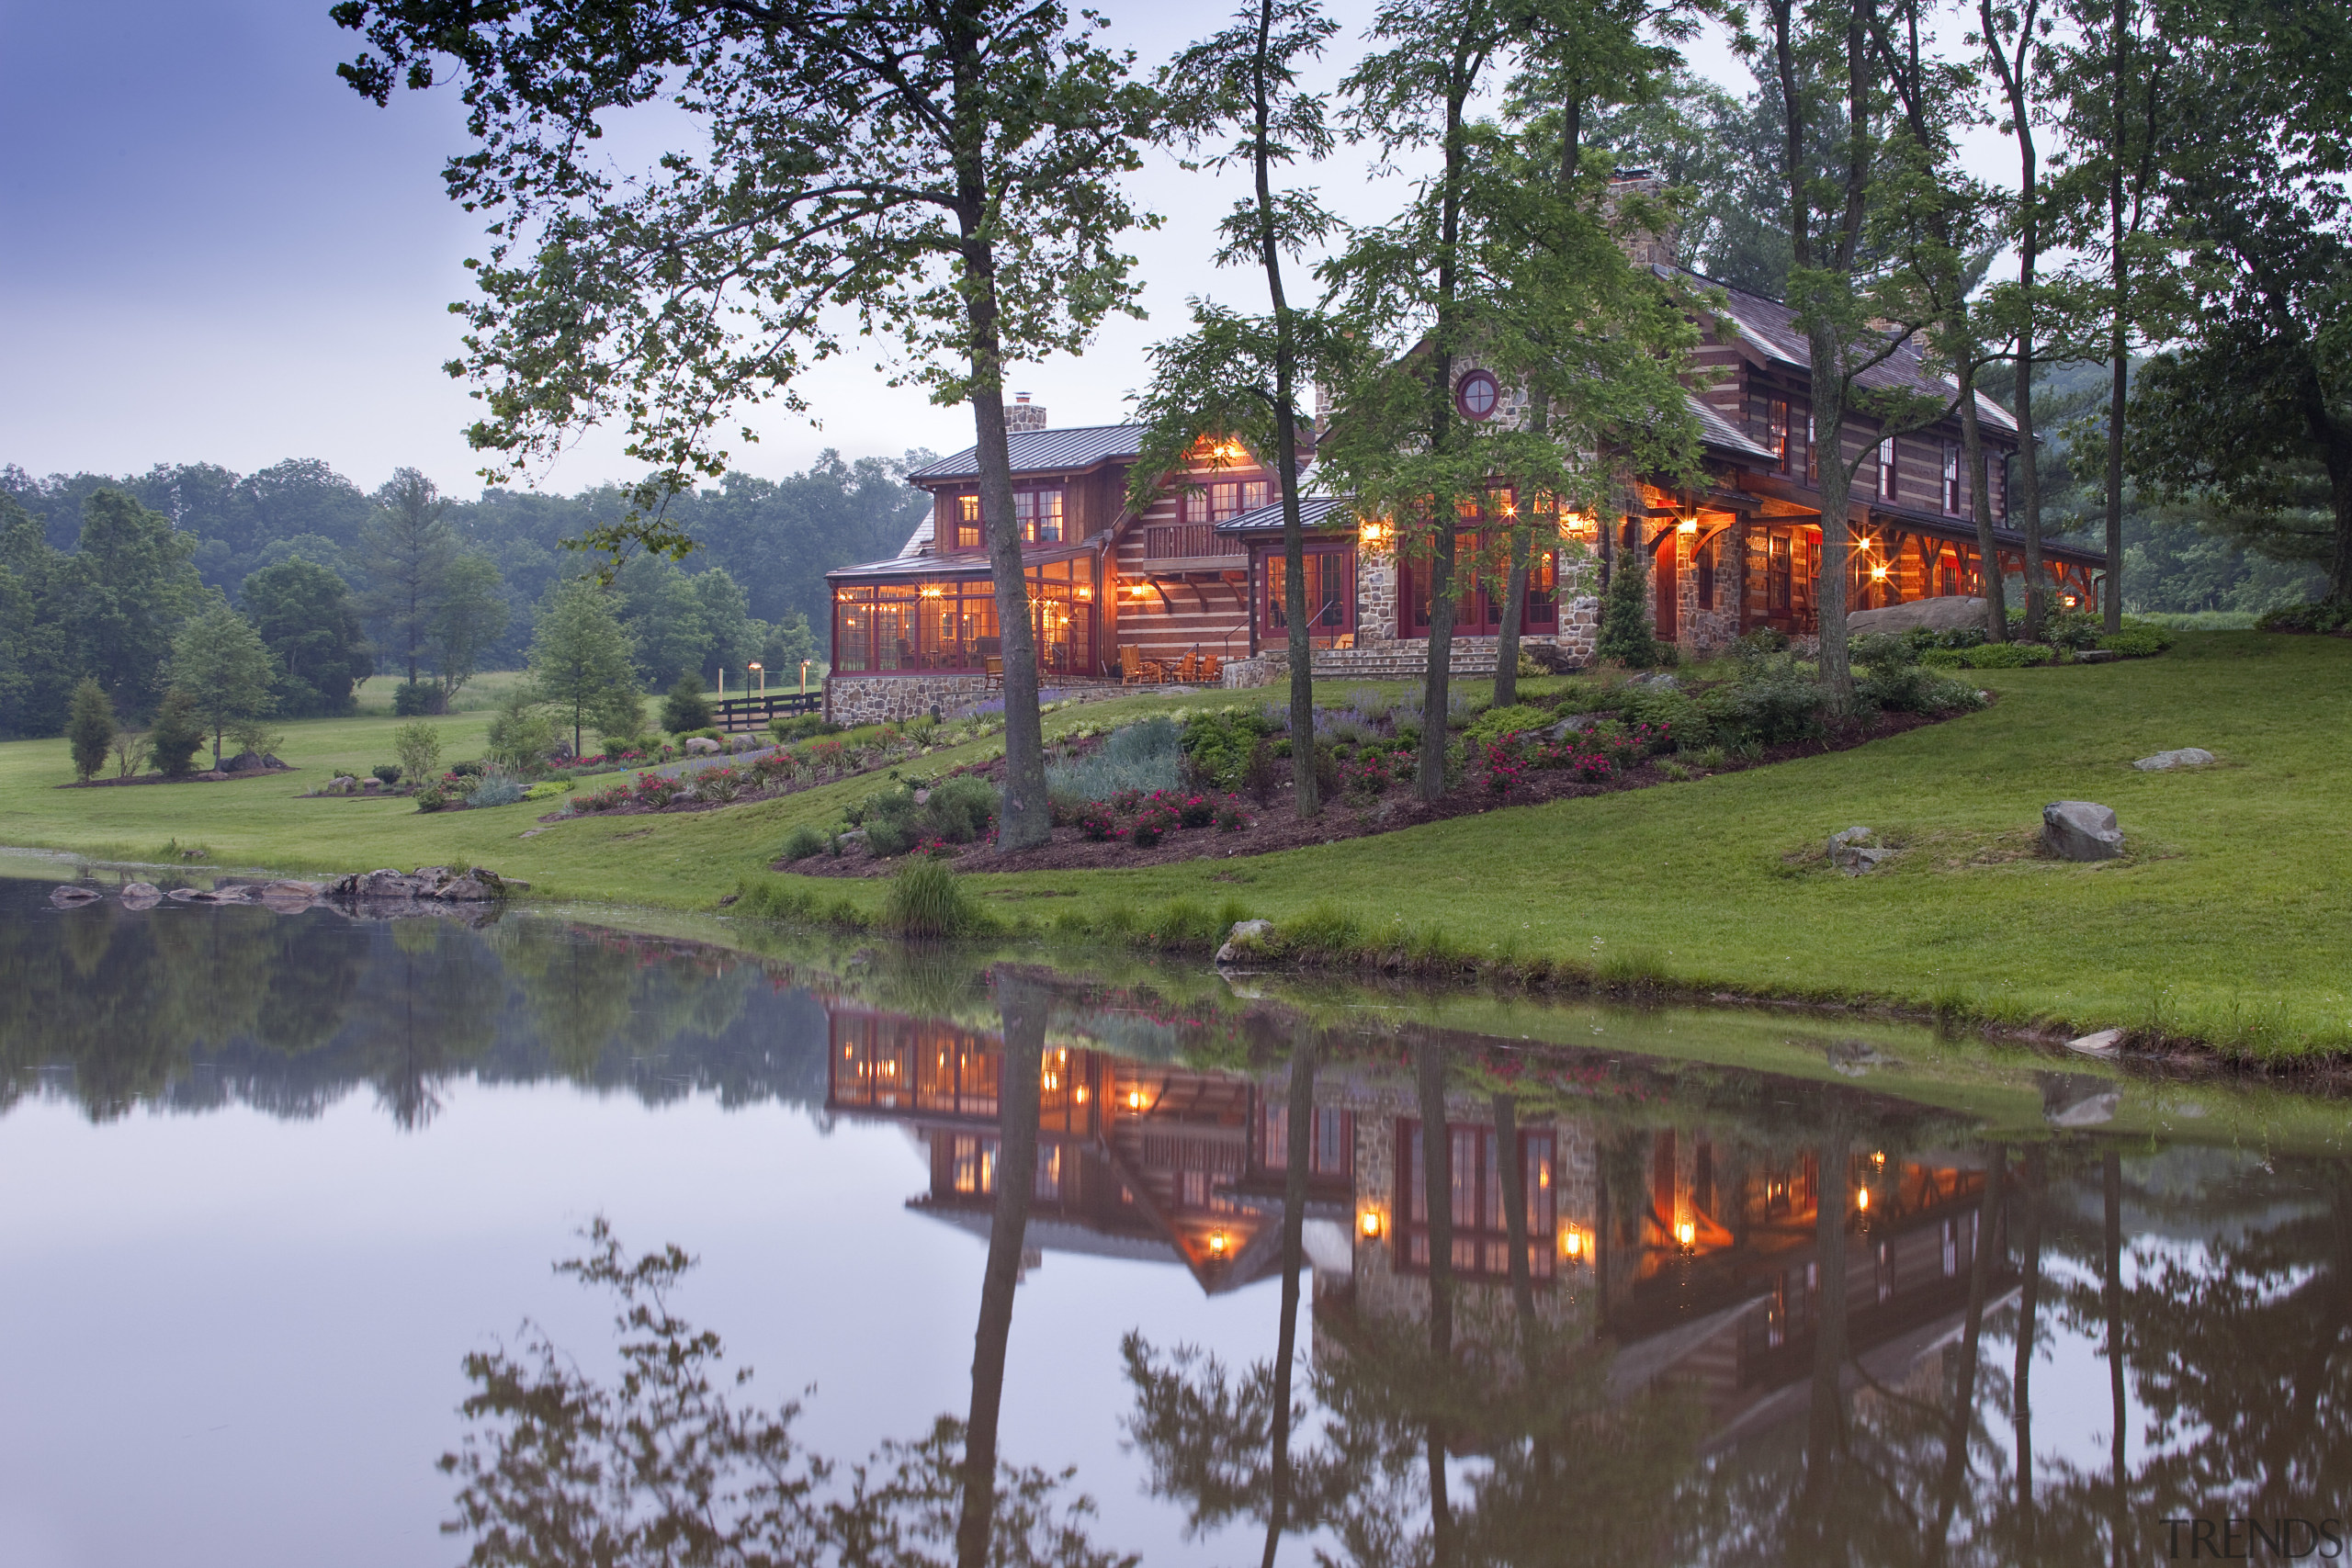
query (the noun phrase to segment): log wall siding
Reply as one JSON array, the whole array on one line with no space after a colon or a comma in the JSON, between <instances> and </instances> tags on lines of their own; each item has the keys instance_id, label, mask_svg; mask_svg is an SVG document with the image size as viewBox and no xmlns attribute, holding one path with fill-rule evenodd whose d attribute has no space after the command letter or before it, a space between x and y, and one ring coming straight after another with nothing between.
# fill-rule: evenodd
<instances>
[{"instance_id":1,"label":"log wall siding","mask_svg":"<svg viewBox=\"0 0 2352 1568\"><path fill-rule=\"evenodd\" d=\"M1846 426L1844 445L1849 459L1862 458L1853 476L1851 494L1857 503L1891 505L1931 515L1951 515L1965 523L1973 517L1972 486L1964 457L1961 468L1961 494L1957 512L1944 511L1943 457L1947 439L1957 452L1962 441L1956 422L1896 437L1896 492L1890 502L1880 497L1877 450L1880 439L1873 425L1857 417ZM1797 486L1806 487L1802 443L1809 405L1804 397L1751 377L1738 401L1724 410L1728 416L1743 421L1751 437L1770 446L1770 402L1784 400L1789 404L1792 446L1791 468L1784 478ZM1986 440L1989 492L1996 519L2003 517L2006 445Z\"/></svg>"},{"instance_id":2,"label":"log wall siding","mask_svg":"<svg viewBox=\"0 0 2352 1568\"><path fill-rule=\"evenodd\" d=\"M1156 589L1145 574L1156 564L1147 558L1148 529L1183 522L1183 491L1193 485L1265 479L1271 495L1277 492L1277 478L1265 468L1236 465L1216 469L1204 464L1188 468L1181 482L1170 483L1146 511L1130 518L1117 536L1112 558L1118 587L1114 607L1106 609L1105 621L1115 619L1115 631L1105 635L1108 661L1115 662L1117 648L1134 645L1143 659L1170 663L1193 651L1223 659L1244 658L1250 652L1248 556L1219 557L1218 567L1239 581L1162 580ZM1118 483L1124 489L1125 469L1121 468Z\"/></svg>"}]
</instances>

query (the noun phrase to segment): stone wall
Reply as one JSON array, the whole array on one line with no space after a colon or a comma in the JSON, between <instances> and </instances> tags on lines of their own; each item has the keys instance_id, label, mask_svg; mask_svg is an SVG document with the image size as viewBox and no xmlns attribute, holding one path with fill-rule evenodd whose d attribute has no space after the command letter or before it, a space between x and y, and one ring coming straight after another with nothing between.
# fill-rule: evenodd
<instances>
[{"instance_id":1,"label":"stone wall","mask_svg":"<svg viewBox=\"0 0 2352 1568\"><path fill-rule=\"evenodd\" d=\"M934 707L944 713L981 701L992 689L987 676L975 671L951 674L828 677L824 687L824 715L831 722L849 726L909 718L930 713Z\"/></svg>"},{"instance_id":2,"label":"stone wall","mask_svg":"<svg viewBox=\"0 0 2352 1568\"><path fill-rule=\"evenodd\" d=\"M1317 679L1398 680L1418 678L1426 669L1428 640L1390 638L1373 640L1360 635L1352 648L1316 649L1312 665ZM1599 599L1588 595L1562 601L1560 631L1555 636L1521 636L1521 648L1546 646L1557 649L1571 667L1580 668L1590 661L1597 641L1600 606ZM1227 689L1252 689L1276 684L1287 678L1288 649L1270 647L1253 658L1228 661L1223 668L1222 682ZM1455 637L1451 645L1451 669L1456 676L1492 676L1497 663L1499 639L1494 637Z\"/></svg>"}]
</instances>

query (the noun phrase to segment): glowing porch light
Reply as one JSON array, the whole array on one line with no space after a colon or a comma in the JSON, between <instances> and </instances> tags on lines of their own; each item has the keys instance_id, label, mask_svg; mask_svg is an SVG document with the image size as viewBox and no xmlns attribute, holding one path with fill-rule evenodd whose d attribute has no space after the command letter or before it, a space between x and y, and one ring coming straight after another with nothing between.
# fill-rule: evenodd
<instances>
[{"instance_id":1,"label":"glowing porch light","mask_svg":"<svg viewBox=\"0 0 2352 1568\"><path fill-rule=\"evenodd\" d=\"M944 591L940 585L934 584L925 584L920 590L921 598L938 598L943 596Z\"/></svg>"},{"instance_id":2,"label":"glowing porch light","mask_svg":"<svg viewBox=\"0 0 2352 1568\"><path fill-rule=\"evenodd\" d=\"M1384 1227L1383 1218L1377 1210L1367 1209L1359 1216L1360 1234L1367 1240L1377 1240L1382 1234Z\"/></svg>"},{"instance_id":3,"label":"glowing porch light","mask_svg":"<svg viewBox=\"0 0 2352 1568\"><path fill-rule=\"evenodd\" d=\"M1700 525L1695 513L1678 519L1677 533L1687 536L1695 535Z\"/></svg>"},{"instance_id":4,"label":"glowing porch light","mask_svg":"<svg viewBox=\"0 0 2352 1568\"><path fill-rule=\"evenodd\" d=\"M1695 1242L1695 1224L1689 1220L1683 1220L1677 1224L1675 1232L1678 1244L1685 1249L1692 1248Z\"/></svg>"},{"instance_id":5,"label":"glowing porch light","mask_svg":"<svg viewBox=\"0 0 2352 1568\"><path fill-rule=\"evenodd\" d=\"M1885 1165L1887 1157L1883 1150L1872 1152L1871 1160L1873 1166L1883 1168Z\"/></svg>"},{"instance_id":6,"label":"glowing porch light","mask_svg":"<svg viewBox=\"0 0 2352 1568\"><path fill-rule=\"evenodd\" d=\"M1857 1188L1855 1201L1858 1211L1867 1213L1870 1204L1870 1190L1865 1186Z\"/></svg>"},{"instance_id":7,"label":"glowing porch light","mask_svg":"<svg viewBox=\"0 0 2352 1568\"><path fill-rule=\"evenodd\" d=\"M1211 1234L1208 1242L1210 1253L1214 1256L1224 1257L1228 1246L1227 1234L1220 1230Z\"/></svg>"},{"instance_id":8,"label":"glowing porch light","mask_svg":"<svg viewBox=\"0 0 2352 1568\"><path fill-rule=\"evenodd\" d=\"M1888 575L1888 569L1886 565L1882 563L1872 565L1870 574L1873 581L1884 581Z\"/></svg>"},{"instance_id":9,"label":"glowing porch light","mask_svg":"<svg viewBox=\"0 0 2352 1568\"><path fill-rule=\"evenodd\" d=\"M1140 1111L1144 1110L1147 1102L1147 1096L1141 1088L1134 1088L1129 1090L1125 1098L1126 1106L1132 1111Z\"/></svg>"},{"instance_id":10,"label":"glowing porch light","mask_svg":"<svg viewBox=\"0 0 2352 1568\"><path fill-rule=\"evenodd\" d=\"M1564 1256L1572 1260L1581 1259L1585 1251L1585 1239L1581 1231L1572 1225L1562 1232L1560 1239L1560 1247Z\"/></svg>"}]
</instances>

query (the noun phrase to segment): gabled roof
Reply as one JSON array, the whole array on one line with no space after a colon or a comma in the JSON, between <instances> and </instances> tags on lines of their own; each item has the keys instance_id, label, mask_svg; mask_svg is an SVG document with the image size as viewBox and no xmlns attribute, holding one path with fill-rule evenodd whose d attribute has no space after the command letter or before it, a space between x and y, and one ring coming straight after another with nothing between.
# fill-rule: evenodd
<instances>
[{"instance_id":1,"label":"gabled roof","mask_svg":"<svg viewBox=\"0 0 2352 1568\"><path fill-rule=\"evenodd\" d=\"M1725 308L1718 314L1755 350L1778 364L1810 373L1810 349L1804 331L1795 325L1795 311L1788 305L1681 268L1654 263L1653 271L1662 278L1722 291ZM1929 370L1915 344L1905 342L1887 358L1858 377L1860 385L1874 389L1912 391L1949 400L1957 396L1956 383ZM1975 395L1982 419L1996 428L2013 434L2018 426L2009 412L1980 391Z\"/></svg>"},{"instance_id":2,"label":"gabled roof","mask_svg":"<svg viewBox=\"0 0 2352 1568\"><path fill-rule=\"evenodd\" d=\"M1760 461L1770 462L1775 458L1770 450L1755 440L1725 415L1694 393L1686 393L1689 403L1701 423L1702 442L1706 446Z\"/></svg>"},{"instance_id":3,"label":"gabled roof","mask_svg":"<svg viewBox=\"0 0 2352 1568\"><path fill-rule=\"evenodd\" d=\"M1011 468L1013 474L1072 472L1091 468L1103 461L1137 457L1144 426L1133 424L1114 424L1012 433L1008 435ZM976 446L911 470L905 478L911 483L978 479L978 473Z\"/></svg>"}]
</instances>

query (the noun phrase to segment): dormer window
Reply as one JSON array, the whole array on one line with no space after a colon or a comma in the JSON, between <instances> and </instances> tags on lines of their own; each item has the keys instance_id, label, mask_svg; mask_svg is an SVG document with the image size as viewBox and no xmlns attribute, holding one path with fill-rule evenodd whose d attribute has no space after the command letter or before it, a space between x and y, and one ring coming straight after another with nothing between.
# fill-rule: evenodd
<instances>
[{"instance_id":1,"label":"dormer window","mask_svg":"<svg viewBox=\"0 0 2352 1568\"><path fill-rule=\"evenodd\" d=\"M1027 544L1059 544L1064 537L1063 491L1057 488L1044 490L1018 491L1014 494L1015 513L1023 541Z\"/></svg>"},{"instance_id":2,"label":"dormer window","mask_svg":"<svg viewBox=\"0 0 2352 1568\"><path fill-rule=\"evenodd\" d=\"M1501 408L1502 397L1499 382L1492 373L1484 369L1474 369L1464 374L1456 384L1456 409L1466 421L1482 423L1491 418Z\"/></svg>"}]
</instances>

